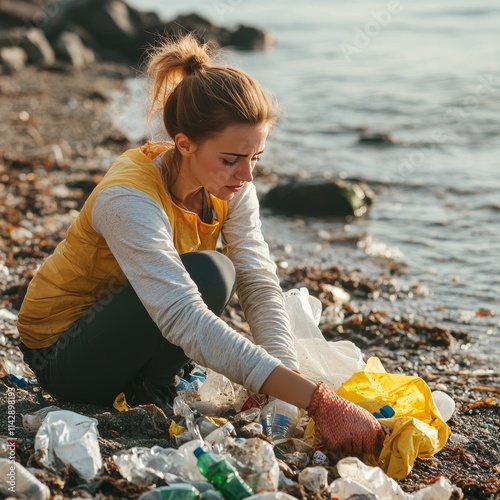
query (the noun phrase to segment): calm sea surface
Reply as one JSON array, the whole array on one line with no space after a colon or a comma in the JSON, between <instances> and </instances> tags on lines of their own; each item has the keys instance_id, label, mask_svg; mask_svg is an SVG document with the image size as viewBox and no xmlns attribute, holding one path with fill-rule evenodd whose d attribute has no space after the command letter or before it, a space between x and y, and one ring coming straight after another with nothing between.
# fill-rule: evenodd
<instances>
[{"instance_id":1,"label":"calm sea surface","mask_svg":"<svg viewBox=\"0 0 500 500\"><path fill-rule=\"evenodd\" d=\"M393 303L377 300L376 307L422 318L434 323L469 331L478 342L468 350L497 370L500 357L500 94L500 5L497 0L419 0L368 1L312 0L305 2L250 0L183 1L132 0L139 9L156 11L166 18L195 11L222 25L246 24L267 28L276 38L276 46L264 52L230 53L225 59L249 72L278 97L285 116L270 138L262 162L283 174L360 176L380 186L377 201L366 218L350 222L322 219L285 219L263 212L266 237L277 257L292 249L286 257L290 264L341 264L345 269L364 268L370 275L396 268L405 271L396 277L401 286L419 285L424 294ZM139 78L130 82L130 105L122 119L142 138L143 94L144 82ZM358 144L359 132L364 129L393 134L397 144L383 147ZM479 310L491 311L497 315L476 315Z\"/></svg>"}]
</instances>

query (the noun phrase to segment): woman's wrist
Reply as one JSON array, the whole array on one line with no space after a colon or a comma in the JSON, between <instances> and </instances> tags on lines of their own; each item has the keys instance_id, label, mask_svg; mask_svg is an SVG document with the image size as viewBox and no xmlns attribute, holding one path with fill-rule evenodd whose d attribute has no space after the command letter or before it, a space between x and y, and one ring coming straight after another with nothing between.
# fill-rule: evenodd
<instances>
[{"instance_id":1,"label":"woman's wrist","mask_svg":"<svg viewBox=\"0 0 500 500\"><path fill-rule=\"evenodd\" d=\"M301 408L305 409L310 406L317 384L311 381L295 371L288 368L283 365L279 365L270 374L262 386L260 392L272 396Z\"/></svg>"}]
</instances>

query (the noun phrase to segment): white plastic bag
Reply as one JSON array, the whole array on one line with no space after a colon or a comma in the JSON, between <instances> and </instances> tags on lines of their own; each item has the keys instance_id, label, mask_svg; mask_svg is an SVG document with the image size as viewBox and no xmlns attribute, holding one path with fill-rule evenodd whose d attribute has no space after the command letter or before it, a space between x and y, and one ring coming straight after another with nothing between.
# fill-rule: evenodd
<instances>
[{"instance_id":1,"label":"white plastic bag","mask_svg":"<svg viewBox=\"0 0 500 500\"><path fill-rule=\"evenodd\" d=\"M299 289L293 289L285 293L285 302L291 323L291 330L294 336L295 347L297 352L301 371L305 376L316 382L323 381L336 390L355 373L364 370L366 365L361 350L349 341L330 342L325 340L318 326L322 310L322 305L320 300L309 295L308 289L304 287Z\"/></svg>"},{"instance_id":2,"label":"white plastic bag","mask_svg":"<svg viewBox=\"0 0 500 500\"><path fill-rule=\"evenodd\" d=\"M448 500L453 492L453 488L449 480L443 477L435 483L412 494L404 492L397 482L393 479L389 478L379 467L372 467L364 464L357 457L347 457L340 460L337 464L337 470L340 478L333 481L330 485L330 495L342 498L348 498L355 495L364 495L375 498L378 500Z\"/></svg>"},{"instance_id":3,"label":"white plastic bag","mask_svg":"<svg viewBox=\"0 0 500 500\"><path fill-rule=\"evenodd\" d=\"M35 449L40 455L39 462L47 467L53 464L56 457L66 464L71 464L80 476L90 482L102 469L102 459L98 443L97 420L71 411L63 410L49 412L37 432L35 439Z\"/></svg>"}]
</instances>

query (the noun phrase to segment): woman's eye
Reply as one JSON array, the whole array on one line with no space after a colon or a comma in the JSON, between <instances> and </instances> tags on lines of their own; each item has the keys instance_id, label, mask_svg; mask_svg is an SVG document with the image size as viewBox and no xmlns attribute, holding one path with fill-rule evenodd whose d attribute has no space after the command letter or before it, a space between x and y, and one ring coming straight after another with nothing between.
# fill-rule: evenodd
<instances>
[{"instance_id":1,"label":"woman's eye","mask_svg":"<svg viewBox=\"0 0 500 500\"><path fill-rule=\"evenodd\" d=\"M231 161L224 159L222 159L223 164L229 166L233 166L237 163L238 159L237 157L235 160Z\"/></svg>"},{"instance_id":2,"label":"woman's eye","mask_svg":"<svg viewBox=\"0 0 500 500\"><path fill-rule=\"evenodd\" d=\"M258 162L262 159L259 157L255 157L251 159L253 160L251 161Z\"/></svg>"}]
</instances>

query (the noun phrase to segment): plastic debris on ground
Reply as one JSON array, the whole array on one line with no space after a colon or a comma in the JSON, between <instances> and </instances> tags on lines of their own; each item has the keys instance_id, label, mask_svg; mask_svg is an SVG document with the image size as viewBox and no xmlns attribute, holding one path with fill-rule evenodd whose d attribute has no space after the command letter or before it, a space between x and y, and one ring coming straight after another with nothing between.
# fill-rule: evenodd
<instances>
[{"instance_id":1,"label":"plastic debris on ground","mask_svg":"<svg viewBox=\"0 0 500 500\"><path fill-rule=\"evenodd\" d=\"M309 295L308 289L304 288L290 290L285 293L285 303L290 319L300 366L300 371L307 377L316 382L323 381L336 390L356 372L363 371L366 365L361 350L353 343L349 341L330 342L326 340L318 327L322 310L321 300Z\"/></svg>"},{"instance_id":2,"label":"plastic debris on ground","mask_svg":"<svg viewBox=\"0 0 500 500\"><path fill-rule=\"evenodd\" d=\"M10 498L17 497L26 498L32 500L46 500L50 498L50 491L48 487L37 479L33 474L16 461L4 458L0 458L0 493Z\"/></svg>"},{"instance_id":3,"label":"plastic debris on ground","mask_svg":"<svg viewBox=\"0 0 500 500\"><path fill-rule=\"evenodd\" d=\"M454 410L454 401L442 391L430 392L426 384L418 378L387 374L377 357L364 362L360 349L350 342L326 342L318 327L322 304L302 289L288 292L286 298L294 333L301 332L297 342L302 373L314 380L325 380L340 394L374 413L391 433L386 439L380 467L372 467L353 457L343 458L323 448L321 434L305 412L285 402L253 394L216 372L197 366L185 378L177 380L177 394L173 406L174 417L167 428L170 439L176 443L176 448L150 447L135 447L114 453L112 457L121 475L130 483L151 489L141 499L211 499L223 497L204 478L197 466L200 449L222 462L249 486L244 495L251 499L294 499L289 493L343 499L355 495L365 495L372 499L433 500L446 500L454 490L449 481L443 478L430 486L412 494L405 493L389 475L403 477L410 471L417 453L404 446L404 440L414 442L414 435L400 433L400 443L395 446L396 428L391 422L409 416L416 421L415 429L431 443L420 456L430 456L446 442L448 426L443 422L450 418ZM103 470L97 438L97 421L72 412L49 407L23 417L23 425L29 432L36 432L35 447L39 463L48 467L55 464L56 458L72 466L83 479L90 481ZM336 465L340 478L328 484L328 467ZM20 378L25 375L17 366L7 366L9 374L15 371ZM117 409L125 412L131 411L124 400ZM373 391L375 386L383 387L383 396ZM217 416L229 411L231 421ZM420 424L433 428L429 434ZM394 381L401 382L397 391ZM403 386L411 378L411 385Z\"/></svg>"},{"instance_id":4,"label":"plastic debris on ground","mask_svg":"<svg viewBox=\"0 0 500 500\"><path fill-rule=\"evenodd\" d=\"M155 446L151 448L136 447L118 452L112 457L120 473L125 479L139 485L148 486L155 484L159 480L165 480L169 482L196 481L205 480L196 468L196 459L193 454L195 449L205 444L200 440L192 440L182 445L178 449Z\"/></svg>"},{"instance_id":5,"label":"plastic debris on ground","mask_svg":"<svg viewBox=\"0 0 500 500\"><path fill-rule=\"evenodd\" d=\"M320 466L314 467L307 467L302 470L299 474L299 483L302 484L307 491L314 493L318 495L322 493L328 486L328 475L327 471L324 467Z\"/></svg>"},{"instance_id":6,"label":"plastic debris on ground","mask_svg":"<svg viewBox=\"0 0 500 500\"><path fill-rule=\"evenodd\" d=\"M425 381L418 377L387 373L376 370L381 362L376 358L369 358L366 371L354 374L338 391L339 395L363 407L372 413L378 413L385 405L389 405L395 413L391 418L379 418L380 424L391 430L384 440L382 452L377 460L366 457L373 464L378 464L391 478L402 479L409 474L417 457L425 459L429 458L443 448L450 434L450 429L443 420L435 405L431 392Z\"/></svg>"},{"instance_id":7,"label":"plastic debris on ground","mask_svg":"<svg viewBox=\"0 0 500 500\"><path fill-rule=\"evenodd\" d=\"M279 477L279 465L273 450L273 446L269 443L259 438L250 438L245 440L239 441L232 439L225 441L225 446L224 451L229 455L228 459L234 463L241 476L252 489L256 493L267 491L275 491L278 489Z\"/></svg>"},{"instance_id":8,"label":"plastic debris on ground","mask_svg":"<svg viewBox=\"0 0 500 500\"><path fill-rule=\"evenodd\" d=\"M48 412L37 432L35 439L35 449L38 453L38 462L47 467L54 465L56 458L65 464L70 464L83 479L90 481L102 470L102 459L98 443L97 420L66 410Z\"/></svg>"},{"instance_id":9,"label":"plastic debris on ground","mask_svg":"<svg viewBox=\"0 0 500 500\"><path fill-rule=\"evenodd\" d=\"M42 424L44 420L48 413L55 411L59 411L62 409L56 406L48 406L38 410L32 414L28 414L22 415L22 424L25 430L29 432L36 433Z\"/></svg>"},{"instance_id":10,"label":"plastic debris on ground","mask_svg":"<svg viewBox=\"0 0 500 500\"><path fill-rule=\"evenodd\" d=\"M453 488L450 482L445 478L441 477L437 482L430 486L422 489L413 494L407 493L402 490L395 480L390 478L378 467L373 467L366 465L358 459L354 457L348 457L340 460L337 464L337 468L340 478L332 482L329 486L330 493L332 500L335 498L341 500L359 495L365 495L376 500L448 500L452 494Z\"/></svg>"}]
</instances>

